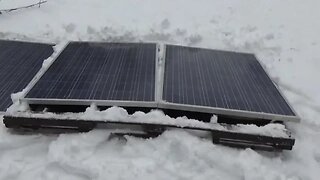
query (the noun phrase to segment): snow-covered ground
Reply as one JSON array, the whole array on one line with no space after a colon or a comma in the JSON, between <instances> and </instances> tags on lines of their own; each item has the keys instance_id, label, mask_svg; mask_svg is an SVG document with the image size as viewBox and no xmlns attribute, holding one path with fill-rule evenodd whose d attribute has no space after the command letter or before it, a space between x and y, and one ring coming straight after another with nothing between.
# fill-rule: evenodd
<instances>
[{"instance_id":1,"label":"snow-covered ground","mask_svg":"<svg viewBox=\"0 0 320 180\"><path fill-rule=\"evenodd\" d=\"M320 45L320 0L230 0L226 1L214 0L51 0L40 7L31 8L0 15L0 39L14 39L61 43L67 40L124 41L142 41L161 42L220 49L254 52L266 67L273 79L280 87L302 119L301 124L288 124L297 140L293 151L279 153L257 152L249 149L241 150L215 145L206 139L202 139L185 131L172 130L155 139L143 140L129 137L127 142L115 139L109 140L109 132L104 130L96 130L88 133L52 135L31 134L23 135L9 131L4 126L0 126L0 179L168 179L232 179L317 180L320 176L320 57ZM0 10L19 4L25 5L24 0L0 0Z\"/></svg>"}]
</instances>

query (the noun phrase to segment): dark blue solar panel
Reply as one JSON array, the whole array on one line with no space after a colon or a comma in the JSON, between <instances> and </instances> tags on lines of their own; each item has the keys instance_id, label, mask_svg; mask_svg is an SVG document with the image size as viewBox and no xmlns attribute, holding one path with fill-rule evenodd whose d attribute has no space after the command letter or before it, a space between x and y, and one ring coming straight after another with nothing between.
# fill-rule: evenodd
<instances>
[{"instance_id":1,"label":"dark blue solar panel","mask_svg":"<svg viewBox=\"0 0 320 180\"><path fill-rule=\"evenodd\" d=\"M78 42L71 42L63 51L47 71L35 85L26 97L31 98L69 99L102 100L140 101L155 101L155 71L156 49L156 44L130 43L100 43Z\"/></svg>"},{"instance_id":2,"label":"dark blue solar panel","mask_svg":"<svg viewBox=\"0 0 320 180\"><path fill-rule=\"evenodd\" d=\"M39 70L41 68L43 61L50 56L53 52L52 45L36 43L32 43L13 41L0 40L0 111L5 111L12 103L10 95L14 93L22 91L28 84Z\"/></svg>"},{"instance_id":3,"label":"dark blue solar panel","mask_svg":"<svg viewBox=\"0 0 320 180\"><path fill-rule=\"evenodd\" d=\"M176 46L169 45L166 49L166 57L163 99L168 102L183 104L213 107L227 109L260 112L283 115L295 115L257 60L254 55L250 54L229 52Z\"/></svg>"}]
</instances>

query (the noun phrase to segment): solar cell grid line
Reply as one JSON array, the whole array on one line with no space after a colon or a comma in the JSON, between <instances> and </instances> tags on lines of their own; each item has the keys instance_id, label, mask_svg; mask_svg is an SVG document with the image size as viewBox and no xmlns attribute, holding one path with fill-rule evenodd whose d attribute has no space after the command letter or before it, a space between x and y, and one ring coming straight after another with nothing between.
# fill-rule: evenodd
<instances>
[{"instance_id":1,"label":"solar cell grid line","mask_svg":"<svg viewBox=\"0 0 320 180\"><path fill-rule=\"evenodd\" d=\"M227 68L219 68L221 69L221 73L225 76L219 76L219 74L217 74L218 77L221 85L224 99L225 99L226 105L225 107L228 108L236 108L237 101L232 101L232 100L234 96L233 87L230 86L230 82L226 80L226 76L230 73L229 72ZM212 61L217 63L217 66L221 66L221 62L219 60L225 57L224 56L218 53L216 55L217 57L215 61ZM232 106L235 105L235 107Z\"/></svg>"},{"instance_id":2,"label":"solar cell grid line","mask_svg":"<svg viewBox=\"0 0 320 180\"><path fill-rule=\"evenodd\" d=\"M235 95L233 90L234 86L233 88L230 84L234 82L226 81L227 80L223 79L224 78L220 79L221 86L223 89L223 95L226 100L226 103L227 107L225 108L231 108L238 109L239 106L238 105L237 107L238 103L235 99L234 101L231 99L234 99ZM229 69L225 68L221 68L223 74L228 75L226 74L230 74L230 73ZM221 59L226 57L218 53L217 54L217 59ZM220 61L216 61L214 62L218 62L219 66L221 66ZM222 76L217 76L220 77ZM227 94L229 95L226 95Z\"/></svg>"},{"instance_id":3,"label":"solar cell grid line","mask_svg":"<svg viewBox=\"0 0 320 180\"><path fill-rule=\"evenodd\" d=\"M125 102L155 102L156 44L148 43L107 43L99 42L70 42L61 54L56 58L54 62L29 92L24 99L28 102L36 102L55 103L60 101L63 103L71 103L75 102L80 103L93 102L106 103L118 101Z\"/></svg>"},{"instance_id":4,"label":"solar cell grid line","mask_svg":"<svg viewBox=\"0 0 320 180\"><path fill-rule=\"evenodd\" d=\"M101 78L97 80L97 78L103 69L102 70L101 61L100 63L95 59L102 59L108 56L107 50L102 48L102 49L98 48L88 52L86 57L88 60L82 65L81 66L81 70L77 72L77 78L75 79L72 87L67 98L71 96L73 93L76 94L74 97L76 99L83 97L88 97L88 99L91 99L95 97L90 94L96 94L95 89L94 88ZM90 90L83 90L83 86L84 88L85 86L94 87ZM104 60L102 64L106 64Z\"/></svg>"},{"instance_id":5,"label":"solar cell grid line","mask_svg":"<svg viewBox=\"0 0 320 180\"><path fill-rule=\"evenodd\" d=\"M4 82L8 82L6 86L4 86L8 89L13 88L14 90L16 86L20 87L20 84L23 84L25 79L28 77L21 73L17 73L18 68L22 69L29 70L32 72L34 72L34 68L38 68L32 63L29 65L25 65L26 61L20 60L19 62L13 61L7 64L13 63L12 62L16 64L14 65L13 65L10 72L8 72L3 76L2 77L2 82L0 82L2 85ZM30 52L29 54L30 48L29 46L27 49L26 47L23 51L19 51L21 52L20 56L21 54L21 59L29 59L30 57ZM17 79L19 79L19 81L10 81L10 79L12 76L16 76ZM13 56L8 56L7 57L8 59L12 59L15 57L12 57L17 53L13 51ZM16 58L16 59L20 59L20 58Z\"/></svg>"},{"instance_id":6,"label":"solar cell grid line","mask_svg":"<svg viewBox=\"0 0 320 180\"><path fill-rule=\"evenodd\" d=\"M285 113L287 111L291 111L291 109L281 105L283 103L285 103L284 99L283 102L277 101L276 102L275 106L277 106L277 108L275 108L275 111L279 113ZM281 94L277 91L268 91L268 92L271 96L269 97L273 99L274 99L274 96L272 96L273 93L276 93L280 95ZM255 67L255 71L258 71L262 69L262 67ZM270 86L274 84L272 83L271 85L270 82L262 82L264 83L268 86L269 84ZM263 77L259 76L257 77L260 79ZM287 110L284 110L285 109Z\"/></svg>"},{"instance_id":7,"label":"solar cell grid line","mask_svg":"<svg viewBox=\"0 0 320 180\"><path fill-rule=\"evenodd\" d=\"M264 93L263 94L263 90L261 86L258 86L256 85L259 81L256 80L257 74L255 74L260 72L255 72L253 68L248 69L248 67L240 65L238 66L244 69L244 71L245 71L249 72L250 76L249 77L250 81L254 82L253 86L257 89L257 92L253 93L249 93L252 95L255 95L254 98L257 99L256 95L257 97L258 95L260 99L261 98L265 99L265 103L263 104L259 103L255 104L259 107L261 106L262 109L268 109L270 112L275 113L276 113L274 107L273 108L273 104L270 103L269 98L273 98L271 97L270 97ZM264 83L263 79L260 83ZM239 56L240 59L244 57L240 56ZM258 102L257 100L255 101ZM248 58L247 56L246 58Z\"/></svg>"},{"instance_id":8,"label":"solar cell grid line","mask_svg":"<svg viewBox=\"0 0 320 180\"><path fill-rule=\"evenodd\" d=\"M210 85L208 85L213 92L213 94L217 94L215 93L216 89L215 86L212 81L209 81L208 84ZM207 66L202 67L202 68L204 72L204 74L208 74L210 72L210 68L208 64ZM214 95L213 98L214 102L213 100L214 104L214 106L218 106L217 101L217 99ZM200 58L205 58L205 54L201 54L202 57ZM210 92L207 92L207 96L209 97L210 96ZM211 78L215 78L218 76L215 76ZM211 67L211 62L210 65ZM219 86L218 88L220 88Z\"/></svg>"},{"instance_id":9,"label":"solar cell grid line","mask_svg":"<svg viewBox=\"0 0 320 180\"><path fill-rule=\"evenodd\" d=\"M261 83L265 83L264 82L263 78L261 82L260 82L256 80L256 78L259 73L260 72L254 72L252 68L248 69L248 66L244 66L241 64L239 64L238 67L245 71L249 73L248 80L249 80L254 83L252 85L255 87L256 91L257 92L252 92L247 95L250 95L254 97L252 98L256 100L252 102L257 102L254 106L256 105L260 110L262 113L263 109L267 109L269 111L273 113L275 113L275 111L273 106L274 105L270 103L269 98L272 98L270 97L269 97L263 93L263 90L261 86L257 86L257 84ZM263 98L265 101L265 103L259 103L257 95L259 98ZM240 54L238 57L238 58L243 60L244 56L243 58ZM250 85L251 84L247 81L244 81L246 82L249 87ZM249 57L244 57L247 58L251 58Z\"/></svg>"},{"instance_id":10,"label":"solar cell grid line","mask_svg":"<svg viewBox=\"0 0 320 180\"><path fill-rule=\"evenodd\" d=\"M95 64L94 61L90 61L90 59L95 51L95 48L91 51L85 48L78 53L80 53L79 58L82 59L82 58L87 60L78 62L78 58L73 58L75 59L74 63L77 65L71 64L71 71L70 76L65 77L66 74L70 74L69 73L66 69L62 77L58 83L60 83L63 85L61 89L56 87L57 90L52 93L57 95L57 97L65 98L67 99L72 97L73 95L73 99L77 99L80 95L82 91L74 92L73 91L73 90L76 85L77 84L90 86L88 82L84 81L79 81L79 78L81 78L82 72L86 69L88 64L90 63Z\"/></svg>"},{"instance_id":11,"label":"solar cell grid line","mask_svg":"<svg viewBox=\"0 0 320 180\"><path fill-rule=\"evenodd\" d=\"M131 90L133 86L134 86L134 80L132 81L133 85L132 87L130 87L130 83L127 82L131 79L129 78L132 78L129 73L126 73L125 77L124 78L124 87L125 91L122 92L122 96L126 95L125 94L125 92L129 92L128 97L129 95L129 100L132 97L132 95L131 97L132 92ZM132 67L132 66L135 67L135 64L131 61L129 65L127 66ZM133 68L133 70L132 74L136 73L135 70L135 68ZM139 55L137 52L137 57L139 57ZM136 64L138 64L137 62Z\"/></svg>"},{"instance_id":12,"label":"solar cell grid line","mask_svg":"<svg viewBox=\"0 0 320 180\"><path fill-rule=\"evenodd\" d=\"M187 85L188 82L186 76L182 76L182 81L181 79L182 85L182 87ZM180 61L184 61L180 58L179 57L180 63L182 66L184 74L186 71L186 67L184 63ZM183 101L187 101L188 97L188 95L187 97L184 91L182 91L182 99ZM180 50L179 55L181 52ZM181 57L181 55L178 56Z\"/></svg>"},{"instance_id":13,"label":"solar cell grid line","mask_svg":"<svg viewBox=\"0 0 320 180\"><path fill-rule=\"evenodd\" d=\"M123 70L124 63L125 59L124 61L124 56L126 49L122 49L119 53L120 53L120 58L119 58L120 60L119 64L116 65L115 68L116 69L115 76L114 78L111 78L111 89L108 93L108 96L110 96L112 100L115 97L113 96L117 96L117 92L115 92L115 87L116 89L117 82L123 83L124 82L125 84L125 81L121 80L119 80L119 78L122 68ZM125 71L124 76L126 76L127 72L126 73ZM131 61L127 62L130 63L130 62Z\"/></svg>"},{"instance_id":14,"label":"solar cell grid line","mask_svg":"<svg viewBox=\"0 0 320 180\"><path fill-rule=\"evenodd\" d=\"M111 55L109 56L108 57L113 60L110 61L107 61L107 62L110 67L110 69L114 70L115 69L114 67L114 63L116 63L115 58L118 56L114 55L113 54L113 57L111 53L107 53ZM105 75L104 73L103 79L105 79L106 77L108 83L109 81L110 76L113 74L113 71L108 71ZM101 88L102 90L106 88L107 86L111 86L111 84L103 83L99 83L104 86ZM102 99L104 95L104 94L102 91L100 94L100 99Z\"/></svg>"},{"instance_id":15,"label":"solar cell grid line","mask_svg":"<svg viewBox=\"0 0 320 180\"><path fill-rule=\"evenodd\" d=\"M204 76L203 72L204 74L203 68L204 70L203 64L202 64L197 61L197 67L200 80L201 90L204 104L209 104L208 99L209 96L208 93L207 83L205 82L204 81ZM196 58L199 58L199 55L202 55L200 54L196 54Z\"/></svg>"},{"instance_id":16,"label":"solar cell grid line","mask_svg":"<svg viewBox=\"0 0 320 180\"><path fill-rule=\"evenodd\" d=\"M224 82L222 78L223 77L218 74L223 72L218 72L222 70L219 69L219 71L214 71L214 77L216 77L216 83L214 83L216 87L218 84L219 88L219 94L222 94L218 97L221 97L221 101L222 103L221 107L226 108L228 108L228 100L225 94L223 93L226 91L224 85L223 87L223 82ZM213 60L214 61L209 61L210 67L213 69L218 66L219 66L218 62ZM208 54L207 53L205 59L209 58Z\"/></svg>"},{"instance_id":17,"label":"solar cell grid line","mask_svg":"<svg viewBox=\"0 0 320 180\"><path fill-rule=\"evenodd\" d=\"M115 71L116 72L112 72L110 71L107 77L108 80L106 81L111 81L111 83L109 84L104 84L104 88L105 87L109 85L111 87L110 90L106 96L111 97L112 100L115 97L113 96L117 96L117 92L115 92L115 90L117 83L118 82L120 81L119 78L119 76L123 67L124 58L124 54L127 52L126 49L121 49L121 50L117 52L118 56L113 56L112 64L111 69L114 69ZM126 76L127 72L123 75ZM125 81L121 80L121 82L121 83ZM126 91L124 90L124 88L122 92ZM118 60L118 61L116 60L117 58ZM129 90L128 93L130 93ZM105 93L104 91L103 94ZM128 67L130 67L129 65ZM103 96L105 96L104 94Z\"/></svg>"},{"instance_id":18,"label":"solar cell grid line","mask_svg":"<svg viewBox=\"0 0 320 180\"><path fill-rule=\"evenodd\" d=\"M49 96L56 90L58 90L55 88L61 89L61 91L66 83L62 83L63 73L72 73L75 68L72 69L73 64L74 64L76 59L76 55L75 56L71 58L72 59L66 63L68 64L61 64L55 63L55 66L50 65L50 71L49 73L47 69L46 75L48 80L48 85L50 85L49 87L45 86L44 86L40 88L42 90L36 91L34 92L36 96L41 97L45 97L46 95ZM74 54L79 54L82 52L82 48L81 47L77 49L73 48L75 47L70 47L70 49L66 49L66 47L62 52L59 57L62 58L68 57L67 56L67 54L71 52L73 52L72 49L76 49L75 50ZM65 68L63 72L61 72L58 70ZM60 82L61 83L60 86L58 86L56 85Z\"/></svg>"},{"instance_id":19,"label":"solar cell grid line","mask_svg":"<svg viewBox=\"0 0 320 180\"><path fill-rule=\"evenodd\" d=\"M199 78L199 84L200 86L198 94L200 94L200 103L203 104L208 104L206 100L205 86L204 79L202 75L203 69L200 68L201 65L200 65L198 61L195 61L196 69L197 76L195 76ZM194 54L193 58L198 59L198 54Z\"/></svg>"},{"instance_id":20,"label":"solar cell grid line","mask_svg":"<svg viewBox=\"0 0 320 180\"><path fill-rule=\"evenodd\" d=\"M245 93L247 97L251 96L253 94L249 94L245 91L241 90L241 84L238 88L237 84L239 83L237 83L240 79L236 78L239 77L234 73L236 72L236 68L233 68L233 64L235 63L231 63L226 56L225 56L218 54L218 57L224 60L224 64L225 62L230 68L223 69L226 71L226 74L229 74L233 77L230 79L235 81L227 81L224 83L228 84L229 88L231 88L232 94L232 96L228 96L229 98L233 98L236 104L232 103L230 103L231 107L239 110L241 108L238 108L244 105L243 101L247 102L246 98L243 98L243 93ZM252 107L250 106L245 107L249 110L253 110L249 107ZM230 86L230 84L232 84L236 86L234 87ZM233 91L233 88L237 89L237 91ZM248 81L244 81L244 84L248 83L246 82ZM238 97L238 99L235 99L235 97ZM218 65L221 66L221 65L222 64ZM239 66L238 68L240 69ZM231 106L234 105L236 106ZM230 94L229 92L228 94ZM236 94L238 95L235 95Z\"/></svg>"},{"instance_id":21,"label":"solar cell grid line","mask_svg":"<svg viewBox=\"0 0 320 180\"><path fill-rule=\"evenodd\" d=\"M19 69L17 68L23 66L23 61L19 61L21 62L16 62L16 66L12 66L11 71L9 72L5 72L7 73L3 76L1 76L1 81L0 83L3 84L5 83L6 84L4 87L7 89L9 89L16 85L19 85L19 82L11 81L10 80L14 74L15 75L20 79L21 75L22 74L16 74L16 71ZM12 57L13 56L8 57L11 59ZM6 83L4 82L8 82Z\"/></svg>"},{"instance_id":22,"label":"solar cell grid line","mask_svg":"<svg viewBox=\"0 0 320 180\"><path fill-rule=\"evenodd\" d=\"M265 74L270 81L271 83L276 89L277 90L276 93L282 97L283 103L287 104L288 106L285 107L287 112L288 111L292 112L292 114L295 114L297 119L299 120L297 121L300 121L300 117L299 116L296 112L295 110L291 105L288 100L284 95L281 90L280 90L278 85L272 81L271 77L268 73L268 72L259 60L258 62L259 66ZM254 57L256 59L257 59L255 55Z\"/></svg>"},{"instance_id":23,"label":"solar cell grid line","mask_svg":"<svg viewBox=\"0 0 320 180\"><path fill-rule=\"evenodd\" d=\"M235 64L231 63L225 59L224 59L230 66L230 73L235 80L235 86L237 90L238 91L233 91L235 92L234 96L237 97L239 97L239 101L236 101L238 106L242 106L246 109L248 109L250 108L248 100L244 97L247 96L248 96L247 92L242 89L241 86L239 77L235 73L236 69L240 67L236 67Z\"/></svg>"},{"instance_id":24,"label":"solar cell grid line","mask_svg":"<svg viewBox=\"0 0 320 180\"><path fill-rule=\"evenodd\" d=\"M190 83L191 81L191 86L192 92L193 102L196 103L197 89L195 87L195 83L196 81L191 80ZM176 91L173 85L172 89L172 93L173 95L175 90ZM192 59L189 55L187 58L188 58L188 62L189 61ZM174 84L175 79L173 76L172 81ZM182 58L183 56L182 56L178 58L182 60L184 58ZM193 71L192 70L190 65L189 71ZM197 76L192 76L190 77L191 79L195 77ZM180 65L178 64L175 66L179 67ZM180 51L181 55L184 55L181 53L184 53ZM179 70L177 73L179 74ZM184 102L183 100L182 102ZM174 99L174 96L173 97Z\"/></svg>"},{"instance_id":25,"label":"solar cell grid line","mask_svg":"<svg viewBox=\"0 0 320 180\"><path fill-rule=\"evenodd\" d=\"M85 74L84 73L85 69L88 69L88 66L90 62L94 65L96 65L95 61L92 60L93 54L97 53L96 52L96 49L93 49L92 51L87 54L86 59L87 59L81 67L80 69L79 67L77 74L72 81L71 85L69 86L70 88L69 93L64 93L62 95L60 90L60 94L59 92L58 96L63 96L65 98L69 98L71 97L73 92L74 92L76 86L80 86L78 84L82 85L81 84L80 82L84 82L87 83L85 79L83 79L87 77L83 75ZM82 92L78 92L80 93L75 93L75 99L77 99L81 97ZM89 82L87 85L89 86ZM78 80L82 79L81 80L81 81ZM98 53L97 55L99 55Z\"/></svg>"},{"instance_id":26,"label":"solar cell grid line","mask_svg":"<svg viewBox=\"0 0 320 180\"><path fill-rule=\"evenodd\" d=\"M146 64L142 62L141 61L140 67L141 67L139 76L137 77L141 77L139 79L143 77L144 77L144 80L142 81L148 81L147 79L148 75L146 75L150 73L149 71L148 73L148 70L146 71L142 70L147 68L145 67L144 67ZM139 88L143 87L143 97L145 97L147 91L146 90L145 86L142 85L141 81L137 81L137 82ZM143 56L146 56L142 53L140 54L142 58L142 59L146 58ZM155 64L151 64L153 65L148 65L149 66L155 67ZM136 97L140 97L139 96L137 93ZM156 81L154 76L154 82ZM154 93L152 92L150 91L150 93ZM153 74L155 75L155 73L152 73ZM138 80L137 78L136 80ZM138 93L138 91L136 92Z\"/></svg>"},{"instance_id":27,"label":"solar cell grid line","mask_svg":"<svg viewBox=\"0 0 320 180\"><path fill-rule=\"evenodd\" d=\"M167 103L167 107L173 107L179 108L192 107L198 108L204 107L204 111L214 112L215 110L225 113L251 114L261 117L272 117L268 115L274 115L278 118L285 116L296 117L296 115L279 91L256 58L253 54L241 53L187 47L171 45L166 46L164 82L163 93L162 100ZM166 107L164 103L162 107ZM188 82L186 85L184 82Z\"/></svg>"},{"instance_id":28,"label":"solar cell grid line","mask_svg":"<svg viewBox=\"0 0 320 180\"><path fill-rule=\"evenodd\" d=\"M98 82L102 80L101 79L103 75L103 71L106 67L107 65L107 61L104 61L102 66L100 66L97 72L98 72L98 76L94 81L93 90L94 88L94 90L90 92L89 99L93 99L97 94L98 93L97 91L103 87L100 87ZM110 53L107 52L107 48L106 47L103 51L104 56L101 58L106 59L108 59L110 57ZM102 84L101 82L100 84Z\"/></svg>"},{"instance_id":29,"label":"solar cell grid line","mask_svg":"<svg viewBox=\"0 0 320 180\"><path fill-rule=\"evenodd\" d=\"M224 94L228 94L228 98L229 104L230 107L228 108L240 109L239 103L238 102L238 98L237 100L235 94L238 94L234 92L234 87L235 81L234 83L234 78L230 78L230 80L224 80L225 85L222 85L227 88L227 93ZM227 65L229 61L228 60L225 55L218 53L217 55L219 59L225 60L224 61ZM230 68L223 68L225 74L231 74ZM223 65L221 64L220 64L221 62L219 61L219 66ZM249 110L251 110L250 108L249 106ZM239 94L241 94L240 92Z\"/></svg>"},{"instance_id":30,"label":"solar cell grid line","mask_svg":"<svg viewBox=\"0 0 320 180\"><path fill-rule=\"evenodd\" d=\"M273 94L276 94L278 96L282 96L278 90L279 89L273 88L274 89L269 89L271 90L266 92L270 95L267 97L269 97L275 101L276 103L277 108L274 109L279 111L276 113L285 113L289 111L292 111L290 112L294 113L290 107L288 106L284 106L281 104L286 104L286 102L284 98L279 99L275 99L276 96L273 96ZM274 83L270 80L271 81L262 81L262 83L264 83L266 87L275 87ZM264 71L263 67L258 62L258 65L254 67L254 70L255 72ZM265 78L269 79L268 75L266 73L261 75L256 77L258 77L258 80L263 80L263 76L264 74ZM269 100L268 98L265 99Z\"/></svg>"},{"instance_id":31,"label":"solar cell grid line","mask_svg":"<svg viewBox=\"0 0 320 180\"><path fill-rule=\"evenodd\" d=\"M218 93L223 92L222 88L221 86L217 86L214 82L214 81L209 81L210 85L210 87L212 90L213 94L217 94ZM213 96L214 98L214 106L219 107L224 107L223 102L224 104L224 97L218 96L220 97ZM209 74L211 69L213 69L214 65L214 61L210 61L208 65L204 67L208 67L205 69L207 70L206 73ZM216 80L215 81L219 81L218 79L219 77L216 71L215 71L213 76L211 77ZM207 54L202 54L202 58L207 58ZM219 102L222 102L222 104L219 104ZM219 99L223 98L223 100L221 100Z\"/></svg>"},{"instance_id":32,"label":"solar cell grid line","mask_svg":"<svg viewBox=\"0 0 320 180\"><path fill-rule=\"evenodd\" d=\"M222 106L228 108L229 106L229 102L228 98L224 95L223 94L222 99L224 101L222 101L224 105ZM214 76L216 77L218 82L222 84L225 83L221 78L220 76ZM219 86L221 92L224 92L228 89L225 89L225 86L221 85L223 86ZM212 61L214 64L214 65L211 64L212 67L216 66L215 65L215 63L217 63L216 61ZM217 75L216 71L215 74Z\"/></svg>"},{"instance_id":33,"label":"solar cell grid line","mask_svg":"<svg viewBox=\"0 0 320 180\"><path fill-rule=\"evenodd\" d=\"M5 111L12 103L11 98L11 94L21 91L26 87L40 69L44 60L48 58L53 52L52 44L37 43L31 42L27 42L4 40L0 40L0 77L1 75L0 84L0 111Z\"/></svg>"},{"instance_id":34,"label":"solar cell grid line","mask_svg":"<svg viewBox=\"0 0 320 180\"><path fill-rule=\"evenodd\" d=\"M259 90L257 91L259 92L253 93L249 93L248 91L244 91L241 93L244 93L245 92L247 97L250 97L250 95L253 100L254 98L254 101L249 101L249 102L251 105L249 107L255 106L257 109L257 110L262 112L263 111L262 108L263 110L262 106L265 105L260 103L252 104L259 101L257 100L256 95L260 96L260 98L264 98L263 95L260 95L259 87L256 86L256 83L253 84L251 84L252 85ZM250 86L250 84L248 81L249 80L253 80L254 75L250 75L248 79L242 82L247 86ZM247 71L247 69L240 64L240 65L236 66L243 71ZM248 71L249 73L251 72L249 71ZM268 106L267 107L268 109Z\"/></svg>"},{"instance_id":35,"label":"solar cell grid line","mask_svg":"<svg viewBox=\"0 0 320 180\"><path fill-rule=\"evenodd\" d=\"M133 75L134 73L134 81L132 89L139 88L140 86L140 84L138 80L139 78L139 74L143 73L142 72L141 68L142 66L142 61L139 61L139 62L135 64L134 70ZM137 99L138 95L139 94L135 94L131 93L130 99L135 100L139 100ZM139 48L138 52L138 56L137 54L138 59L140 59L144 56L142 56L142 52Z\"/></svg>"}]
</instances>

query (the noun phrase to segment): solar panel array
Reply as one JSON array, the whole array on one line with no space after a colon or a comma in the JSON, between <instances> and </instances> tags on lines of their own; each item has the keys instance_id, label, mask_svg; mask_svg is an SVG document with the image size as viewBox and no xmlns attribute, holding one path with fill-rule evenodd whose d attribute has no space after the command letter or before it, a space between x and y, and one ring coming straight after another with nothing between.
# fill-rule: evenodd
<instances>
[{"instance_id":1,"label":"solar panel array","mask_svg":"<svg viewBox=\"0 0 320 180\"><path fill-rule=\"evenodd\" d=\"M35 85L27 95L26 98L60 99L110 100L125 101L155 101L155 73L156 51L156 44L138 43L100 43L78 42L70 42L67 46L47 71Z\"/></svg>"},{"instance_id":2,"label":"solar panel array","mask_svg":"<svg viewBox=\"0 0 320 180\"><path fill-rule=\"evenodd\" d=\"M296 116L295 115L257 60L254 55L250 54L228 52L186 47L168 45L166 49L163 99L168 102L182 104L220 108L230 110L237 110L268 113L282 115Z\"/></svg>"},{"instance_id":3,"label":"solar panel array","mask_svg":"<svg viewBox=\"0 0 320 180\"><path fill-rule=\"evenodd\" d=\"M35 100L45 101L49 105L54 98L55 105L58 102L72 104L75 99L78 105L82 103L97 100L101 102L108 101L108 106L114 102L137 103L136 106L144 106L137 102L154 102L154 108L158 105L162 108L185 110L183 106L187 105L190 109L203 107L205 112L214 113L216 109L223 113L235 112L254 112L260 114L267 114L290 116L296 116L253 54L239 53L213 50L170 45L166 45L163 84L163 89L158 89L159 94L155 93L157 87L162 87L162 83L156 86L156 82L162 82L157 80L155 75L159 72L156 68L157 48L156 44L150 43L105 43L83 42L70 42L40 79L26 95L26 100L32 103L40 102ZM154 96L163 94L159 99Z\"/></svg>"},{"instance_id":4,"label":"solar panel array","mask_svg":"<svg viewBox=\"0 0 320 180\"><path fill-rule=\"evenodd\" d=\"M0 40L0 111L5 111L12 103L11 98L11 94L22 91L32 79L41 67L43 61L50 56L53 52L52 45L36 43L32 43L13 41Z\"/></svg>"}]
</instances>

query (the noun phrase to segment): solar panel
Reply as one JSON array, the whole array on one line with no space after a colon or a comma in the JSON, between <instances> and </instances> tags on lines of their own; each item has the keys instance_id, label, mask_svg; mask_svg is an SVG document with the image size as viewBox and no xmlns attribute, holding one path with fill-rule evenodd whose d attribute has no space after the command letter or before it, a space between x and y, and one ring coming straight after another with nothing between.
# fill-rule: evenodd
<instances>
[{"instance_id":1,"label":"solar panel","mask_svg":"<svg viewBox=\"0 0 320 180\"><path fill-rule=\"evenodd\" d=\"M237 112L249 112L264 113L288 116L295 116L295 114L289 106L253 54L238 53L186 47L168 45L166 47L163 100L170 103L204 107L209 107L209 109L223 110L225 114Z\"/></svg>"},{"instance_id":2,"label":"solar panel","mask_svg":"<svg viewBox=\"0 0 320 180\"><path fill-rule=\"evenodd\" d=\"M151 102L155 101L155 76L156 54L156 44L142 43L102 43L80 42L70 42L57 58L47 71L34 86L26 96L26 99L41 99L69 100L84 101L97 100L143 102Z\"/></svg>"},{"instance_id":3,"label":"solar panel","mask_svg":"<svg viewBox=\"0 0 320 180\"><path fill-rule=\"evenodd\" d=\"M10 94L21 91L25 88L42 66L42 62L47 58L53 53L52 45L48 44L33 43L13 41L0 40L0 103L0 111L5 111L12 103Z\"/></svg>"}]
</instances>

